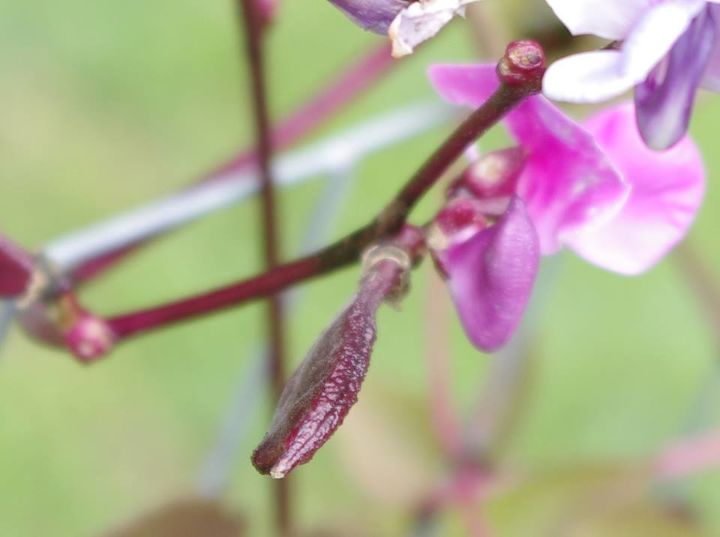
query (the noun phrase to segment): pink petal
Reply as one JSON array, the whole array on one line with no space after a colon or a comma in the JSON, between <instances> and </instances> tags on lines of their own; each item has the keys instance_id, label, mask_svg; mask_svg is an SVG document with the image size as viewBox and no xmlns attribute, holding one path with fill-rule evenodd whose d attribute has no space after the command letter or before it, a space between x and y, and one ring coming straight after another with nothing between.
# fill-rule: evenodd
<instances>
[{"instance_id":1,"label":"pink petal","mask_svg":"<svg viewBox=\"0 0 720 537\"><path fill-rule=\"evenodd\" d=\"M564 236L573 234L581 227L610 219L617 213L627 197L629 188L603 151L588 132L543 97L537 96L526 100L507 116L505 122L512 135L528 154L525 167L518 181L518 193L524 200L539 236L542 252L547 255L556 252L562 245ZM438 92L451 103L478 106L494 91L498 82L492 65L460 66L440 65L431 67L429 74L431 81Z\"/></svg>"},{"instance_id":2,"label":"pink petal","mask_svg":"<svg viewBox=\"0 0 720 537\"><path fill-rule=\"evenodd\" d=\"M595 226L614 217L628 198L629 187L591 134L542 97L537 97L524 103L524 114L514 114L509 121L512 134L528 152L526 164L518 182L518 194L523 198L538 233L543 254L556 253L564 244L566 236L570 236L586 226Z\"/></svg>"},{"instance_id":3,"label":"pink petal","mask_svg":"<svg viewBox=\"0 0 720 537\"><path fill-rule=\"evenodd\" d=\"M634 108L628 104L605 110L587 121L584 126L593 134L632 188L629 199L617 216L603 225L582 230L566 241L582 257L602 267L628 275L641 273L654 265L676 244L683 238L694 219L703 197L705 177L701 156L694 143L687 136L666 152L655 152L646 147L638 132L634 116Z\"/></svg>"},{"instance_id":4,"label":"pink petal","mask_svg":"<svg viewBox=\"0 0 720 537\"><path fill-rule=\"evenodd\" d=\"M483 230L464 242L451 245L443 254L443 268L447 271L449 289L468 338L478 349L488 352L496 350L509 340L522 317L532 290L539 262L539 248L537 236L522 201L516 197L511 203L507 211L494 226Z\"/></svg>"}]
</instances>

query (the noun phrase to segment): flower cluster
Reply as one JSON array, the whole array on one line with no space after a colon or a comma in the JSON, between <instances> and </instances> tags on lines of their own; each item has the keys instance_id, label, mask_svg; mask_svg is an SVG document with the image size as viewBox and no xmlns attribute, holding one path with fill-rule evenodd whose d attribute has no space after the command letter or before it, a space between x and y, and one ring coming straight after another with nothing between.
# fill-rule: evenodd
<instances>
[{"instance_id":1,"label":"flower cluster","mask_svg":"<svg viewBox=\"0 0 720 537\"><path fill-rule=\"evenodd\" d=\"M623 104L603 110L579 125L542 96L530 97L506 117L505 124L518 146L483 156L470 166L451 193L454 197L461 196L473 200L472 209L479 214L462 226L446 226L447 211L458 211L452 201L438 219L439 228L445 237L434 247L470 341L484 351L493 351L505 343L518 323L530 293L540 254L552 255L565 246L599 267L629 275L642 273L654 265L687 233L703 198L704 172L701 156L692 140L686 136L668 151L656 152L646 148L635 125L632 104ZM430 80L442 97L455 104L477 107L491 95L498 85L494 65L441 65L430 68ZM534 246L533 235L537 236L538 247Z\"/></svg>"}]
</instances>

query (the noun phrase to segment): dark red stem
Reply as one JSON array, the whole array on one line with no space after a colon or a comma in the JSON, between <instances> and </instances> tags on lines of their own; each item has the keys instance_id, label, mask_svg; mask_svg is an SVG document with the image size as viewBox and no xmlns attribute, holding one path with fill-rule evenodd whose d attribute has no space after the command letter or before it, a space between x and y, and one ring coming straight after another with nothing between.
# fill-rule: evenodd
<instances>
[{"instance_id":1,"label":"dark red stem","mask_svg":"<svg viewBox=\"0 0 720 537\"><path fill-rule=\"evenodd\" d=\"M279 150L291 146L332 117L377 82L395 63L391 55L391 47L387 42L383 42L342 73L312 98L272 129L271 136L274 150ZM72 273L73 280L78 282L90 280L116 264L139 247L150 242L151 239L103 255L75 268ZM200 181L216 180L228 176L232 173L246 168L256 160L255 147L244 150L227 162L201 178Z\"/></svg>"},{"instance_id":2,"label":"dark red stem","mask_svg":"<svg viewBox=\"0 0 720 537\"><path fill-rule=\"evenodd\" d=\"M249 66L256 144L257 166L260 173L261 223L263 234L263 251L266 269L271 271L279 265L279 247L275 190L271 167L271 160L273 151L268 110L264 58L263 21L256 0L238 0L236 5L240 28L244 28L245 44ZM273 405L277 404L286 382L285 361L285 323L281 297L277 292L269 296L267 306L267 367L272 393ZM274 498L276 533L282 537L289 537L292 533L290 498L288 480L274 483Z\"/></svg>"},{"instance_id":3,"label":"dark red stem","mask_svg":"<svg viewBox=\"0 0 720 537\"><path fill-rule=\"evenodd\" d=\"M448 168L462 153L465 147L492 127L509 111L536 90L525 86L503 84L488 101L464 121L423 165L379 215L368 224L333 244L309 256L279 266L266 272L235 284L171 303L114 317L107 321L120 339L189 318L213 312L251 300L261 298L285 289L302 281L325 274L355 262L365 248L380 238L399 229L416 203L435 183Z\"/></svg>"}]
</instances>

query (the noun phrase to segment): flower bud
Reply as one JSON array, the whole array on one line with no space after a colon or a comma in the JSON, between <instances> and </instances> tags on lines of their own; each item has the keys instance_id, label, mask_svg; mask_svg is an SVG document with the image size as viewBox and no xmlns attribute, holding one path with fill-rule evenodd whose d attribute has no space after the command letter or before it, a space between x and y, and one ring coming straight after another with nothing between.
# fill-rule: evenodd
<instances>
[{"instance_id":1,"label":"flower bud","mask_svg":"<svg viewBox=\"0 0 720 537\"><path fill-rule=\"evenodd\" d=\"M544 50L540 44L531 40L512 41L507 47L505 54L498 64L497 71L498 76L503 83L508 85L531 84L536 92L541 91L541 83L546 67Z\"/></svg>"},{"instance_id":2,"label":"flower bud","mask_svg":"<svg viewBox=\"0 0 720 537\"><path fill-rule=\"evenodd\" d=\"M109 326L101 319L84 311L77 318L71 327L64 332L64 340L66 345L75 356L82 362L88 363L96 360L106 355L113 349L115 340L113 333Z\"/></svg>"},{"instance_id":3,"label":"flower bud","mask_svg":"<svg viewBox=\"0 0 720 537\"><path fill-rule=\"evenodd\" d=\"M483 199L502 197L510 197L516 192L517 182L524 168L527 157L526 151L520 147L513 147L484 154L467 168L457 183L457 187L463 187L476 198Z\"/></svg>"},{"instance_id":4,"label":"flower bud","mask_svg":"<svg viewBox=\"0 0 720 537\"><path fill-rule=\"evenodd\" d=\"M349 410L355 403L367 370L376 335L376 311L384 300L398 300L398 290L406 288L407 273L415 259L421 232L413 227L414 231L402 231L398 240L376 246L369 250L364 259L364 275L357 295L320 337L285 386L267 434L252 455L252 462L259 472L278 478L284 477L298 465L308 462L342 423Z\"/></svg>"},{"instance_id":5,"label":"flower bud","mask_svg":"<svg viewBox=\"0 0 720 537\"><path fill-rule=\"evenodd\" d=\"M68 291L58 300L59 317L58 321L65 345L81 362L89 363L106 355L114 348L115 336L111 329L103 319L89 312L80 305L72 292Z\"/></svg>"}]
</instances>

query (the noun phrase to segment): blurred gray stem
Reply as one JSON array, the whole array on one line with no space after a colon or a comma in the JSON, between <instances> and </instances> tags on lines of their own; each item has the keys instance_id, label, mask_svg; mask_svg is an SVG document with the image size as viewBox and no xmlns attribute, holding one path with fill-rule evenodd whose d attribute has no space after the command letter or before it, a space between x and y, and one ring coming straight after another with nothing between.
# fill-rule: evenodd
<instances>
[{"instance_id":1,"label":"blurred gray stem","mask_svg":"<svg viewBox=\"0 0 720 537\"><path fill-rule=\"evenodd\" d=\"M213 180L135 209L82 230L59 237L44 247L44 257L58 270L67 271L95 258L149 238L234 204L256 193L258 189L255 173L249 170ZM428 130L451 117L451 106L434 103L423 103L408 106L364 122L346 131L306 148L281 155L274 162L274 173L279 186L289 186L323 174L333 173L337 170L347 168L370 154Z\"/></svg>"},{"instance_id":2,"label":"blurred gray stem","mask_svg":"<svg viewBox=\"0 0 720 537\"><path fill-rule=\"evenodd\" d=\"M0 353L2 350L3 344L8 334L15 312L15 305L14 301L0 301Z\"/></svg>"}]
</instances>

